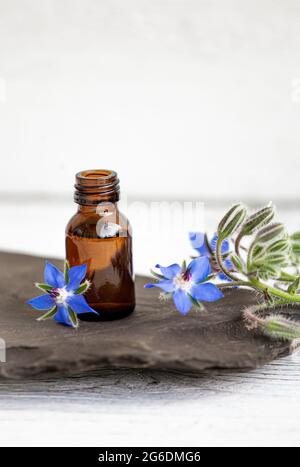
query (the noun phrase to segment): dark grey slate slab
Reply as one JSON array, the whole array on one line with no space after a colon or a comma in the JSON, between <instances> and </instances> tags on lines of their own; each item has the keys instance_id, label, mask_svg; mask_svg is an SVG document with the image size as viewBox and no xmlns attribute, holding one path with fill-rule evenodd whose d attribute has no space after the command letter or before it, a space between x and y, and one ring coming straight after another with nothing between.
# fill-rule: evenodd
<instances>
[{"instance_id":1,"label":"dark grey slate slab","mask_svg":"<svg viewBox=\"0 0 300 467\"><path fill-rule=\"evenodd\" d=\"M136 281L137 299L137 310L129 317L122 320L109 322L82 322L78 330L61 326L52 321L38 322L34 319L41 314L24 303L40 293L33 286L33 282L42 279L45 259L30 256L5 253L0 253L0 337L6 341L7 351L7 363L0 363L0 377L5 378L25 378L66 375L104 369L127 368L146 368L160 370L195 372L216 369L252 369L291 352L291 344L278 341L272 341L265 337L245 328L240 311L248 304L256 302L256 297L250 291L238 290L226 293L226 297L221 301L208 305L205 313L193 310L186 317L182 317L174 308L172 303L162 303L157 300L157 291L142 288L147 278L137 277ZM62 261L52 260L61 268Z\"/></svg>"}]
</instances>

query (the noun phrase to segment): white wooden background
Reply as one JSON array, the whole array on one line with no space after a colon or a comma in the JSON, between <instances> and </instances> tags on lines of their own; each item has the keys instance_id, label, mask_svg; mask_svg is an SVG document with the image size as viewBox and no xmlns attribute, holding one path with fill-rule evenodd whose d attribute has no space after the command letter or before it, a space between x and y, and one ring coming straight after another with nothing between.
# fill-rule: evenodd
<instances>
[{"instance_id":1,"label":"white wooden background","mask_svg":"<svg viewBox=\"0 0 300 467\"><path fill-rule=\"evenodd\" d=\"M129 190L132 195L152 196L153 192L175 198L179 196L240 197L255 196L292 198L300 193L298 174L300 166L299 152L300 80L300 33L299 26L300 4L297 0L85 0L0 0L0 153L2 173L0 191L20 192L71 193L75 172L91 168L113 168L119 171L123 189ZM246 164L248 177L240 176Z\"/></svg>"}]
</instances>

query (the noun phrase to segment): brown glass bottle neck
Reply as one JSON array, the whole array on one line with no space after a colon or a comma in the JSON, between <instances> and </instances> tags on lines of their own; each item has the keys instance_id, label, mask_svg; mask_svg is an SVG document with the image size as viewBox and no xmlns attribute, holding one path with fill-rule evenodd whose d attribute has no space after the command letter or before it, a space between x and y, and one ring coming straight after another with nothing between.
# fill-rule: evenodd
<instances>
[{"instance_id":1,"label":"brown glass bottle neck","mask_svg":"<svg viewBox=\"0 0 300 467\"><path fill-rule=\"evenodd\" d=\"M74 201L82 207L95 207L101 203L115 203L119 201L120 195L119 180L116 172L109 170L88 170L77 173L76 177Z\"/></svg>"},{"instance_id":2,"label":"brown glass bottle neck","mask_svg":"<svg viewBox=\"0 0 300 467\"><path fill-rule=\"evenodd\" d=\"M118 202L113 203L111 202L108 203L104 202L102 206L102 202L97 203L99 204L91 205L78 205L78 212L85 214L91 214L96 213L100 216L104 216L106 212L110 211L119 212L119 209Z\"/></svg>"}]
</instances>

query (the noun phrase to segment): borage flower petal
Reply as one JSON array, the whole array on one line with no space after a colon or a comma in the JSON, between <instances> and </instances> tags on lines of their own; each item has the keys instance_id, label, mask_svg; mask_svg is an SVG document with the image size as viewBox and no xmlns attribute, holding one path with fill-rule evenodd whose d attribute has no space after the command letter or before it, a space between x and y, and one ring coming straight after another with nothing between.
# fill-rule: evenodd
<instances>
[{"instance_id":1,"label":"borage flower petal","mask_svg":"<svg viewBox=\"0 0 300 467\"><path fill-rule=\"evenodd\" d=\"M45 294L34 298L26 302L29 304L29 305L38 310L47 310L51 308L55 305L55 303L53 299L49 294Z\"/></svg>"},{"instance_id":2,"label":"borage flower petal","mask_svg":"<svg viewBox=\"0 0 300 467\"><path fill-rule=\"evenodd\" d=\"M76 314L87 313L93 313L98 314L97 312L90 307L86 301L86 300L83 295L78 295L74 294L69 298L68 303L71 308Z\"/></svg>"},{"instance_id":3,"label":"borage flower petal","mask_svg":"<svg viewBox=\"0 0 300 467\"><path fill-rule=\"evenodd\" d=\"M206 243L206 238L204 233L200 232L190 232L189 234L189 238L193 248L198 251L200 255L205 256L209 256L210 253Z\"/></svg>"},{"instance_id":4,"label":"borage flower petal","mask_svg":"<svg viewBox=\"0 0 300 467\"><path fill-rule=\"evenodd\" d=\"M228 240L226 239L222 242L221 249L221 253L224 254L228 253L230 249L230 245ZM211 248L214 253L216 252L217 243L218 239L218 235L215 233L210 242Z\"/></svg>"},{"instance_id":5,"label":"borage flower petal","mask_svg":"<svg viewBox=\"0 0 300 467\"><path fill-rule=\"evenodd\" d=\"M54 318L58 323L63 324L68 326L73 327L73 325L69 317L68 309L63 305L58 305L57 308L58 310L54 317Z\"/></svg>"},{"instance_id":6,"label":"borage flower petal","mask_svg":"<svg viewBox=\"0 0 300 467\"><path fill-rule=\"evenodd\" d=\"M209 259L205 256L192 260L187 269L188 271L191 275L192 280L196 283L198 282L202 282L208 277L211 272L211 267L209 261Z\"/></svg>"},{"instance_id":7,"label":"borage flower petal","mask_svg":"<svg viewBox=\"0 0 300 467\"><path fill-rule=\"evenodd\" d=\"M65 286L65 280L64 275L57 267L52 264L48 262L46 262L46 264L44 272L44 282L49 285L55 288L61 288Z\"/></svg>"},{"instance_id":8,"label":"borage flower petal","mask_svg":"<svg viewBox=\"0 0 300 467\"><path fill-rule=\"evenodd\" d=\"M148 288L158 287L160 288L166 292L169 293L173 292L175 288L173 281L169 280L165 280L155 283L151 284L147 284L143 287Z\"/></svg>"},{"instance_id":9,"label":"borage flower petal","mask_svg":"<svg viewBox=\"0 0 300 467\"><path fill-rule=\"evenodd\" d=\"M189 235L191 243L194 249L198 251L201 256L206 256L215 263L215 257L218 238L217 232L215 233L209 243L210 249L202 247L200 248L197 246L199 241L199 245L203 240L205 246L206 244L206 238L204 234L200 232L190 233ZM229 240L225 239L222 243L221 248L221 255L227 255L230 251L230 244ZM233 281L221 271L213 271L218 273L219 280L220 279L228 282ZM233 264L227 257L224 261L225 267L230 271L235 269Z\"/></svg>"},{"instance_id":10,"label":"borage flower petal","mask_svg":"<svg viewBox=\"0 0 300 467\"><path fill-rule=\"evenodd\" d=\"M164 267L158 264L157 263L156 268L159 268L163 276L167 279L173 279L176 275L180 273L181 269L182 268L178 265L180 264L173 264L167 267Z\"/></svg>"},{"instance_id":11,"label":"borage flower petal","mask_svg":"<svg viewBox=\"0 0 300 467\"><path fill-rule=\"evenodd\" d=\"M173 294L173 298L175 305L177 309L181 314L185 316L190 310L192 306L192 303L188 295L181 289L177 289Z\"/></svg>"},{"instance_id":12,"label":"borage flower petal","mask_svg":"<svg viewBox=\"0 0 300 467\"><path fill-rule=\"evenodd\" d=\"M84 278L85 278L87 270L87 266L88 265L84 264L83 265L75 266L70 268L68 272L69 281L66 287L67 291L76 291L79 287Z\"/></svg>"},{"instance_id":13,"label":"borage flower petal","mask_svg":"<svg viewBox=\"0 0 300 467\"><path fill-rule=\"evenodd\" d=\"M191 294L193 298L200 301L211 302L216 301L224 297L223 293L219 290L217 286L211 283L204 283L206 284L202 284L194 285L191 290Z\"/></svg>"}]
</instances>

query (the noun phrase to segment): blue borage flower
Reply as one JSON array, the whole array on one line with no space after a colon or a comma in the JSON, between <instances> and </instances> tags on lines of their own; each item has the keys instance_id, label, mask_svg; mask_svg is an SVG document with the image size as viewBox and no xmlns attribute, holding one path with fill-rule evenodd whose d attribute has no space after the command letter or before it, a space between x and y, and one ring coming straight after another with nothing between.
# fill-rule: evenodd
<instances>
[{"instance_id":1,"label":"blue borage flower","mask_svg":"<svg viewBox=\"0 0 300 467\"><path fill-rule=\"evenodd\" d=\"M83 313L98 313L90 307L83 295L88 289L90 285L89 281L82 282L86 275L87 267L85 264L69 268L68 263L65 263L65 269L63 273L51 263L46 262L44 273L44 283L35 283L35 286L46 293L30 300L27 303L37 310L50 310L37 320L43 320L53 317L58 323L78 328L78 320L77 315Z\"/></svg>"},{"instance_id":2,"label":"blue borage flower","mask_svg":"<svg viewBox=\"0 0 300 467\"><path fill-rule=\"evenodd\" d=\"M188 234L192 246L201 256L205 256L212 260L214 265L214 257L216 252L216 248L218 239L218 235L215 233L211 240L209 241L205 233L199 232L192 232ZM230 243L226 238L222 243L221 250L221 254L225 256L230 252ZM233 264L229 258L225 258L223 262L225 267L230 271L235 269ZM217 271L219 279L226 281L231 281L231 279L221 271Z\"/></svg>"},{"instance_id":3,"label":"blue borage flower","mask_svg":"<svg viewBox=\"0 0 300 467\"><path fill-rule=\"evenodd\" d=\"M155 267L160 269L161 273L160 278L163 279L156 283L147 284L143 287L147 288L158 287L171 296L177 309L182 315L186 315L190 310L193 304L197 304L201 306L200 302L212 302L223 298L222 292L213 284L206 281L211 272L211 267L207 257L203 256L192 260L188 266L181 267L177 264L173 264L167 267L163 267L158 264Z\"/></svg>"}]
</instances>

